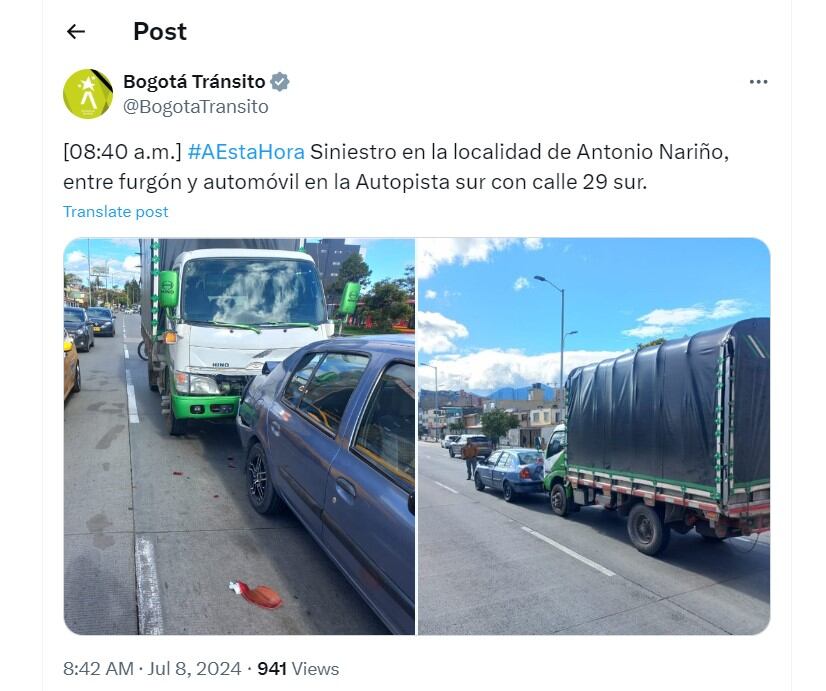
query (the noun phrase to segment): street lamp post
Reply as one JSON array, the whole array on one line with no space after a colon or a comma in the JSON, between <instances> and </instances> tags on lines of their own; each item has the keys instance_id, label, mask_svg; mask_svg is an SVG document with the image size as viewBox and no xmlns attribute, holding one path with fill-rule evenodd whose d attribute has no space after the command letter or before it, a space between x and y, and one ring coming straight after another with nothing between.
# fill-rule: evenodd
<instances>
[{"instance_id":1,"label":"street lamp post","mask_svg":"<svg viewBox=\"0 0 826 691\"><path fill-rule=\"evenodd\" d=\"M548 284L557 290L561 295L561 328L560 332L561 336L560 343L560 368L559 385L560 395L563 390L564 376L564 343L566 334L565 331L565 289L559 287L549 280L542 276L536 275L534 279Z\"/></svg>"}]
</instances>

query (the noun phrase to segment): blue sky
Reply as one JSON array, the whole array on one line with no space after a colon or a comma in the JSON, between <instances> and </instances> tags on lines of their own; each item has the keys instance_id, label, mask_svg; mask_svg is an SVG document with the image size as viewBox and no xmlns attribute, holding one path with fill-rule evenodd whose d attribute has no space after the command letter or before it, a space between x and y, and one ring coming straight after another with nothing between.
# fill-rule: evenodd
<instances>
[{"instance_id":1,"label":"blue sky","mask_svg":"<svg viewBox=\"0 0 826 691\"><path fill-rule=\"evenodd\" d=\"M134 253L138 251L138 242L137 238L91 239L87 251L87 238L71 241L64 250L64 270L81 276L85 283L87 279L87 254L91 255L93 267L107 262L116 284L121 285L132 277L139 278L138 257ZM371 280L376 281L386 278L403 278L405 265L414 264L414 241L405 239L373 239L355 238L347 241L361 244L366 261L372 270Z\"/></svg>"},{"instance_id":2,"label":"blue sky","mask_svg":"<svg viewBox=\"0 0 826 691\"><path fill-rule=\"evenodd\" d=\"M559 380L560 293L550 286L532 279L541 274L565 290L565 331L579 331L565 339L565 369L612 356L658 337L676 338L753 316L769 316L769 256L765 245L752 239L499 239L461 238L418 241L419 299L418 345L421 359L439 366L440 387L462 387L478 391L539 381L554 384ZM424 367L420 375L424 387L432 377L432 371Z\"/></svg>"}]
</instances>

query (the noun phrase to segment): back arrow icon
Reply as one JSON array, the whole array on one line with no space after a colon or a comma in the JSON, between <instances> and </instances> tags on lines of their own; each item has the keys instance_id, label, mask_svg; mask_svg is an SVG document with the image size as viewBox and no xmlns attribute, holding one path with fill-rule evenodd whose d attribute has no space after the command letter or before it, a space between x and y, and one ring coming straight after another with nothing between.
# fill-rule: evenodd
<instances>
[{"instance_id":1,"label":"back arrow icon","mask_svg":"<svg viewBox=\"0 0 826 691\"><path fill-rule=\"evenodd\" d=\"M72 23L74 24L67 30L67 32L73 39L77 38L75 34L85 33L85 30L80 29L76 28L76 24Z\"/></svg>"}]
</instances>

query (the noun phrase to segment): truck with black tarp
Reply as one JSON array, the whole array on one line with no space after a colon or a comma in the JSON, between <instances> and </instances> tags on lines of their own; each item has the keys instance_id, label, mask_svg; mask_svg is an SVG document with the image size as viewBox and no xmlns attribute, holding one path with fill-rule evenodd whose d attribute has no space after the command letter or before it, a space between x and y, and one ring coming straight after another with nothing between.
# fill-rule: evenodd
<instances>
[{"instance_id":1,"label":"truck with black tarp","mask_svg":"<svg viewBox=\"0 0 826 691\"><path fill-rule=\"evenodd\" d=\"M333 336L333 324L328 320L322 284L313 259L299 249L299 240L288 239L144 239L140 240L141 266L141 328L147 359L149 387L161 393L161 407L170 435L183 433L187 421L236 417L239 398L247 382L261 371L265 362L281 361L301 346Z\"/></svg>"},{"instance_id":2,"label":"truck with black tarp","mask_svg":"<svg viewBox=\"0 0 826 691\"><path fill-rule=\"evenodd\" d=\"M545 485L553 512L563 517L583 506L600 505L628 517L628 534L635 547L646 554L655 555L667 547L672 530L683 534L693 529L710 541L768 531L770 522L770 319L754 318L685 338L666 342L572 370L567 381L567 413L565 429L555 430L547 449Z\"/></svg>"}]
</instances>

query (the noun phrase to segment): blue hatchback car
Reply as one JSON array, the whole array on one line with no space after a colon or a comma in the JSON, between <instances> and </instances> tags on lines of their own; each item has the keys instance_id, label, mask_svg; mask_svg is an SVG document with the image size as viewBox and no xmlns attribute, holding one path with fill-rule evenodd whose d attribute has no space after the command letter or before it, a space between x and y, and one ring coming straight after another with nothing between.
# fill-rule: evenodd
<instances>
[{"instance_id":1,"label":"blue hatchback car","mask_svg":"<svg viewBox=\"0 0 826 691\"><path fill-rule=\"evenodd\" d=\"M236 425L246 454L247 497L257 512L267 514L288 506L384 623L394 633L413 634L415 606L415 378L413 338L393 337L336 338L304 346L280 363L267 363L242 396Z\"/></svg>"},{"instance_id":2,"label":"blue hatchback car","mask_svg":"<svg viewBox=\"0 0 826 691\"><path fill-rule=\"evenodd\" d=\"M482 491L488 487L502 491L505 501L512 502L517 494L537 492L544 491L543 483L544 473L544 460L542 452L528 448L512 448L493 452L489 457L478 462L474 476L475 485L477 490Z\"/></svg>"}]
</instances>

